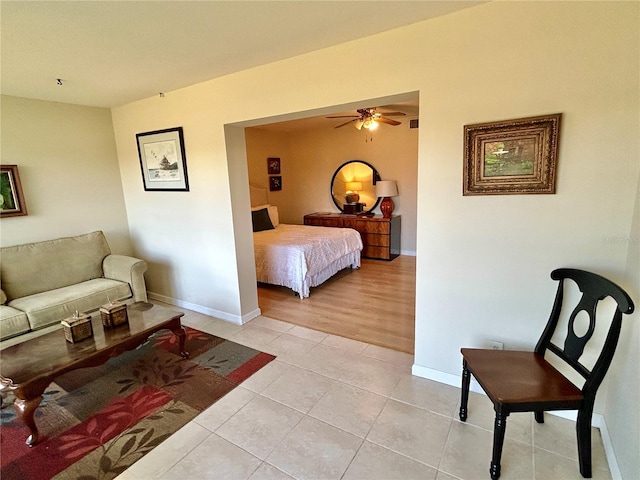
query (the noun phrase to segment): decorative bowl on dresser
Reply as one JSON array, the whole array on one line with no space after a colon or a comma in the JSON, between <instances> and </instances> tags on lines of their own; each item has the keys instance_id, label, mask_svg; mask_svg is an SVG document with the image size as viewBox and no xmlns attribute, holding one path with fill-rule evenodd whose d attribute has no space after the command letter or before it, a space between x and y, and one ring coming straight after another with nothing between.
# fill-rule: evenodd
<instances>
[{"instance_id":1,"label":"decorative bowl on dresser","mask_svg":"<svg viewBox=\"0 0 640 480\"><path fill-rule=\"evenodd\" d=\"M372 217L360 215L352 215L341 213L313 213L304 216L304 225L340 228L352 228L360 233L363 244L362 257L387 260L392 260L400 255L400 238L401 216L393 216L389 219L383 218L380 214Z\"/></svg>"}]
</instances>

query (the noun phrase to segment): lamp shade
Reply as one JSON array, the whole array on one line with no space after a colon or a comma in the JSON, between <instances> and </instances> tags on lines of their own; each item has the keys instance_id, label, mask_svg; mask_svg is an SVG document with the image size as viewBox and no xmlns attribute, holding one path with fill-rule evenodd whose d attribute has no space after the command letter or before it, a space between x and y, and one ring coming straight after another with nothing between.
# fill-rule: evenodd
<instances>
[{"instance_id":1,"label":"lamp shade","mask_svg":"<svg viewBox=\"0 0 640 480\"><path fill-rule=\"evenodd\" d=\"M395 181L383 181L381 180L376 182L376 197L392 197L398 195L397 182Z\"/></svg>"},{"instance_id":2,"label":"lamp shade","mask_svg":"<svg viewBox=\"0 0 640 480\"><path fill-rule=\"evenodd\" d=\"M350 182L346 182L346 190L349 191L361 191L362 189L362 182L357 181L354 181Z\"/></svg>"}]
</instances>

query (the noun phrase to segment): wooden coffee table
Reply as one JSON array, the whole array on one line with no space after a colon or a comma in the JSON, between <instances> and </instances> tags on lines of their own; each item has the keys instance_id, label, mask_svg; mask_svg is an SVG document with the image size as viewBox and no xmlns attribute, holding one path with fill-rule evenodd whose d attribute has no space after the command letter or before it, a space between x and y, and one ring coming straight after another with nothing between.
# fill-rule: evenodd
<instances>
[{"instance_id":1,"label":"wooden coffee table","mask_svg":"<svg viewBox=\"0 0 640 480\"><path fill-rule=\"evenodd\" d=\"M140 302L128 306L128 323L112 328L104 328L98 311L91 316L94 336L74 344L67 342L62 329L54 331L4 349L0 353L2 360L0 367L0 382L4 388L13 390L15 397L14 406L23 423L31 430L26 442L31 447L38 442L38 431L34 419L34 414L42 399L42 394L54 379L65 373L76 369L101 365L111 358L136 347L142 343L153 333L163 329L170 329L179 338L179 352L184 359L190 355L184 350L186 335L180 319L185 314L156 305Z\"/></svg>"}]
</instances>

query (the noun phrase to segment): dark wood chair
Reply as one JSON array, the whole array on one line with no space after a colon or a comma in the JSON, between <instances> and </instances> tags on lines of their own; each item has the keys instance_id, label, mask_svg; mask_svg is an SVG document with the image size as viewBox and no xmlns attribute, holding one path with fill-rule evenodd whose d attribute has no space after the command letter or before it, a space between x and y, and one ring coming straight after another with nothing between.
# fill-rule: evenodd
<instances>
[{"instance_id":1,"label":"dark wood chair","mask_svg":"<svg viewBox=\"0 0 640 480\"><path fill-rule=\"evenodd\" d=\"M552 271L551 278L559 282L554 304L547 325L533 352L461 348L463 364L461 404L459 415L462 422L466 421L470 379L472 374L494 404L495 415L493 448L490 473L493 480L500 477L500 464L508 414L515 412L533 412L537 423L544 423L543 411L562 410L578 410L576 427L580 472L584 478L592 478L591 431L591 420L596 393L610 365L620 335L622 314L631 314L634 309L633 302L626 292L610 281L596 274L580 270L563 268ZM612 297L617 304L607 335L591 371L580 362L580 358L595 329L597 304L606 297ZM569 316L568 329L563 348L551 343L563 306L564 283L566 279L574 280L583 295ZM546 352L551 352L579 373L585 380L582 388L577 387L544 359ZM574 330L574 321L580 312L588 314L589 324L587 333L579 337Z\"/></svg>"}]
</instances>

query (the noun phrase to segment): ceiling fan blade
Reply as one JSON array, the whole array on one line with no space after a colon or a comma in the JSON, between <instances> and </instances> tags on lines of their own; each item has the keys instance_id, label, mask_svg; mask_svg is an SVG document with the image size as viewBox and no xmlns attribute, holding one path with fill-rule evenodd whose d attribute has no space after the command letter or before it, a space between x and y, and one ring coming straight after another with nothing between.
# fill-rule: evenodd
<instances>
[{"instance_id":1,"label":"ceiling fan blade","mask_svg":"<svg viewBox=\"0 0 640 480\"><path fill-rule=\"evenodd\" d=\"M356 121L358 119L356 118L352 119L354 120L350 120L335 127L333 128L339 128L347 125Z\"/></svg>"},{"instance_id":2,"label":"ceiling fan blade","mask_svg":"<svg viewBox=\"0 0 640 480\"><path fill-rule=\"evenodd\" d=\"M380 117L376 119L376 121L394 126L400 125L402 123L401 122L383 117Z\"/></svg>"},{"instance_id":3,"label":"ceiling fan blade","mask_svg":"<svg viewBox=\"0 0 640 480\"><path fill-rule=\"evenodd\" d=\"M385 116L405 116L406 114L402 112L378 112L380 115Z\"/></svg>"}]
</instances>

